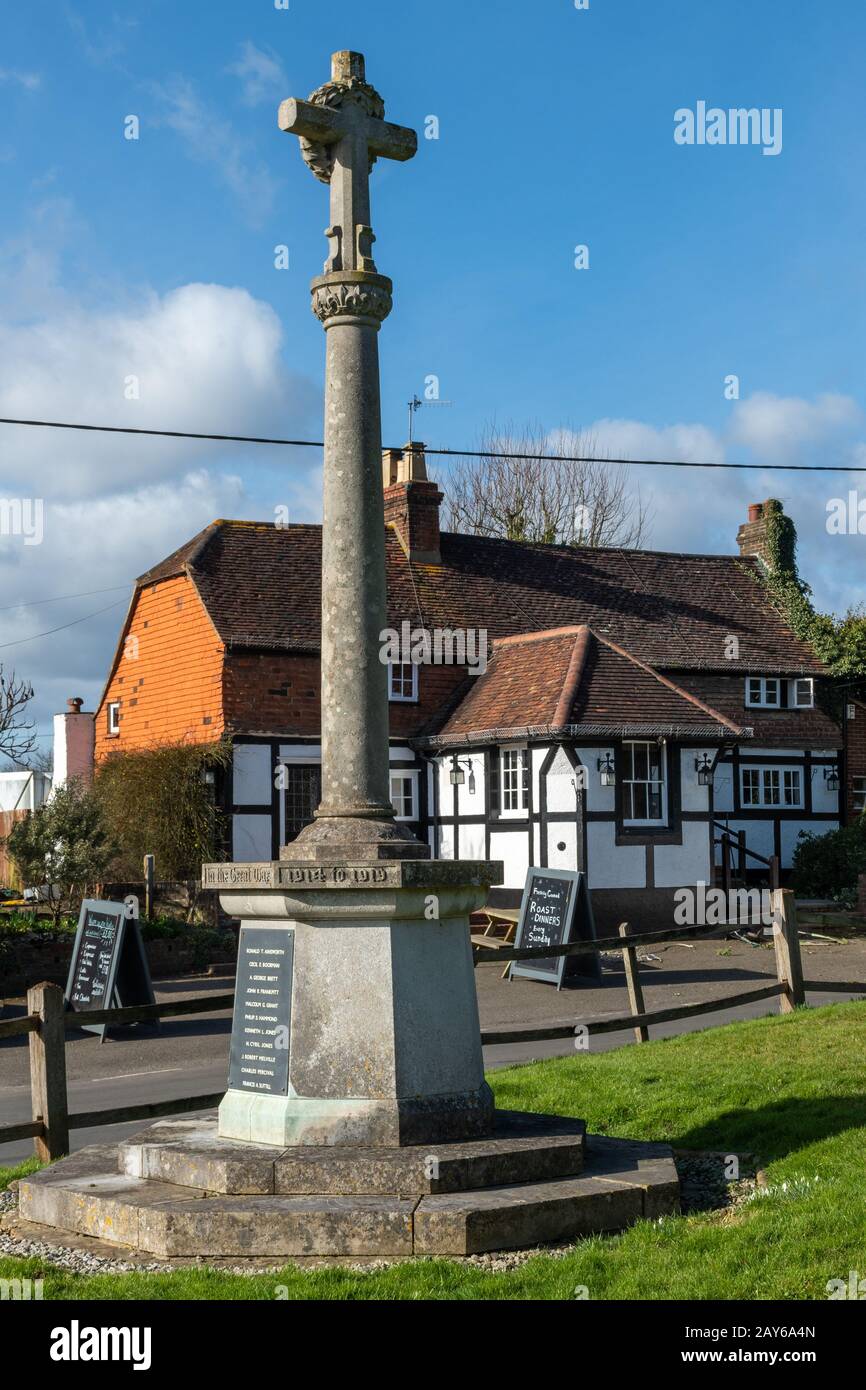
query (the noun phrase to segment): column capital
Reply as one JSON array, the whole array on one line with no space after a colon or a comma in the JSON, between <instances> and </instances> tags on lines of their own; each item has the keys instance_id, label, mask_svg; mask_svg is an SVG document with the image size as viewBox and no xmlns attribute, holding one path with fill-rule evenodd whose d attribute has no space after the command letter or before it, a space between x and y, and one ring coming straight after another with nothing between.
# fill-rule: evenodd
<instances>
[{"instance_id":1,"label":"column capital","mask_svg":"<svg viewBox=\"0 0 866 1390\"><path fill-rule=\"evenodd\" d=\"M312 311L320 320L326 330L335 323L359 323L379 327L391 312L393 301L392 296L393 284L388 277L370 271L343 271L327 273L311 281Z\"/></svg>"}]
</instances>

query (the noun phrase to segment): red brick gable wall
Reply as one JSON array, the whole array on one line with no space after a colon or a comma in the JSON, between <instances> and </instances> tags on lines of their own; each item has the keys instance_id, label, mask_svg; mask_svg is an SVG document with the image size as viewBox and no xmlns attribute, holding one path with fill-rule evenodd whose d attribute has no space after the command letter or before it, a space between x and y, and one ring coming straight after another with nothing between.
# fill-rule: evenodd
<instances>
[{"instance_id":1,"label":"red brick gable wall","mask_svg":"<svg viewBox=\"0 0 866 1390\"><path fill-rule=\"evenodd\" d=\"M118 658L106 692L96 713L95 754L97 762L116 749L144 748L167 742L207 742L217 740L224 731L222 676L224 650L190 577L182 575L139 590ZM120 732L114 736L108 733L107 705L119 701Z\"/></svg>"},{"instance_id":2,"label":"red brick gable wall","mask_svg":"<svg viewBox=\"0 0 866 1390\"><path fill-rule=\"evenodd\" d=\"M320 664L318 656L267 652L248 652L234 649L227 652L225 659L224 690L224 709L227 728L238 733L273 733L318 737L320 730ZM417 703L393 702L389 705L391 735L396 737L409 736L419 731L437 714L465 678L464 668L422 665L419 669L419 699Z\"/></svg>"}]
</instances>

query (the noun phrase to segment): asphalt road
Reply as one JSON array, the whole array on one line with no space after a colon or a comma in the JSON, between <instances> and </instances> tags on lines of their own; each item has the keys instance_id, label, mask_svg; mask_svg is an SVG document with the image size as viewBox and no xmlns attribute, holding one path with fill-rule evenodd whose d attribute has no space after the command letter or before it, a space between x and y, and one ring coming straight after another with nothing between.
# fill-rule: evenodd
<instances>
[{"instance_id":1,"label":"asphalt road","mask_svg":"<svg viewBox=\"0 0 866 1390\"><path fill-rule=\"evenodd\" d=\"M96 1036L80 1032L67 1035L67 1072L71 1112L80 1112L220 1092L226 1085L231 1018L228 1012L166 1020L158 1030L151 1027L120 1030L101 1044ZM715 941L691 944L679 942L640 952L645 1006L649 1010L710 999L757 988L776 979L772 947ZM628 1013L628 1003L619 956L605 958L602 982L557 992L553 986L528 980L503 981L498 964L480 966L476 974L482 1028L501 1029L595 1020ZM26 1120L31 1115L27 1039L0 1040L0 1124ZM805 978L863 980L866 995L866 941L803 943ZM485 1048L485 1064L488 1069L573 1053L572 1040L510 1044ZM665 1037L777 1011L777 1001L770 1000L654 1027L651 1037ZM232 990L232 978L160 981L155 989L159 1001ZM139 1121L130 1124L98 1127L71 1133L73 1150L92 1143L117 1141L143 1127ZM592 1037L592 1051L605 1051L635 1042L632 1031ZM0 1146L0 1165L16 1162L32 1153L32 1140ZM809 1004L840 1002L846 996L815 991L809 994ZM11 1006L3 1017L23 1012L23 1006Z\"/></svg>"}]
</instances>

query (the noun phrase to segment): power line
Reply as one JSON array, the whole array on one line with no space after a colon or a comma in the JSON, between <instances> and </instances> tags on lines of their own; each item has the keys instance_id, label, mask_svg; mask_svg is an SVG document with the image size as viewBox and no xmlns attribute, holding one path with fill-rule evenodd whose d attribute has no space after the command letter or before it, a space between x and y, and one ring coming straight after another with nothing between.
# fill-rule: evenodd
<instances>
[{"instance_id":1,"label":"power line","mask_svg":"<svg viewBox=\"0 0 866 1390\"><path fill-rule=\"evenodd\" d=\"M55 628L51 630L9 642L0 644L0 650L19 645L52 635L72 627L117 607L122 606L124 600L120 600L101 609Z\"/></svg>"},{"instance_id":2,"label":"power line","mask_svg":"<svg viewBox=\"0 0 866 1390\"><path fill-rule=\"evenodd\" d=\"M103 589L59 596L37 600L23 600L18 603L0 608L0 612L12 611L21 608L26 608L88 596L93 596L111 592L126 591L131 587L127 584Z\"/></svg>"},{"instance_id":3,"label":"power line","mask_svg":"<svg viewBox=\"0 0 866 1390\"><path fill-rule=\"evenodd\" d=\"M661 459L603 458L593 455L576 456L559 454L521 453L504 451L439 448L426 448L426 454L446 457L483 459L493 457L517 461L545 461L567 463L605 463L613 465L740 470L751 471L795 471L829 473L866 473L866 465L753 464L728 462ZM144 436L294 447L324 448L323 442L319 441L185 431L179 431L34 420L0 417L0 424ZM398 451L406 446L396 446Z\"/></svg>"},{"instance_id":4,"label":"power line","mask_svg":"<svg viewBox=\"0 0 866 1390\"><path fill-rule=\"evenodd\" d=\"M95 432L203 440L209 441L249 443L287 446L323 448L323 443L314 441L182 431L110 426L53 421L48 421L6 418L0 417L0 424L7 424Z\"/></svg>"}]
</instances>

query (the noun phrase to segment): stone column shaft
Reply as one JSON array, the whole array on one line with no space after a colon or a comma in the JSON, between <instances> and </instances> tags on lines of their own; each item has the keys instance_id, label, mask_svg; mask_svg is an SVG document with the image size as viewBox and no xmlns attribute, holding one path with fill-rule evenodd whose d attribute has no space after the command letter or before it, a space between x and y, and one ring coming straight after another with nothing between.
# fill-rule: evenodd
<instances>
[{"instance_id":1,"label":"stone column shaft","mask_svg":"<svg viewBox=\"0 0 866 1390\"><path fill-rule=\"evenodd\" d=\"M337 319L327 329L322 578L322 799L319 816L388 816L391 812L388 760L388 706L387 667L380 661L381 633L386 624L385 546L381 470L381 438L377 325Z\"/></svg>"}]
</instances>

